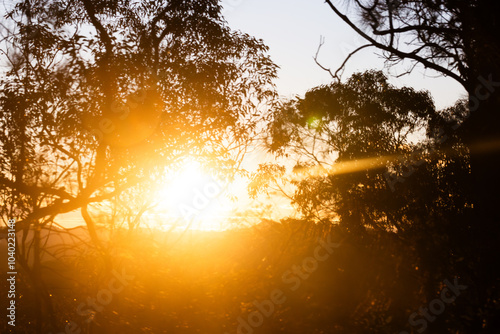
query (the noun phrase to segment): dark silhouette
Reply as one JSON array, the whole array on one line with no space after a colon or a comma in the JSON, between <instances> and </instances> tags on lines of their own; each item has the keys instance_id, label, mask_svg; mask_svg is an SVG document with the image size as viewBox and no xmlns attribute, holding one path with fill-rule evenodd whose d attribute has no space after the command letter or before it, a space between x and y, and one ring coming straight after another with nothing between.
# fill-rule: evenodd
<instances>
[{"instance_id":1,"label":"dark silhouette","mask_svg":"<svg viewBox=\"0 0 500 334\"><path fill-rule=\"evenodd\" d=\"M460 126L448 127L447 137L457 133L470 151L471 174L468 182L473 200L473 216L468 216L470 233L467 241L471 249L476 249L469 259L476 264L469 274L476 282L478 301L474 304L476 308L481 310L470 324L470 332L489 331L488 326L495 323L499 316L497 302L500 297L496 291L499 285L498 275L492 273L491 268L497 266L495 255L499 252L500 224L500 213L498 209L500 180L500 175L497 170L500 163L500 132L498 126L500 119L498 111L500 107L500 22L497 13L500 9L500 3L494 0L478 1L412 1L390 0L348 1L352 18L342 12L333 1L327 0L327 4L337 15L366 40L367 44L354 51L354 53L366 47L373 47L383 50L389 63L397 63L405 59L453 78L462 84L468 93L468 102L469 110ZM359 17L360 21L355 21L354 13Z\"/></svg>"}]
</instances>

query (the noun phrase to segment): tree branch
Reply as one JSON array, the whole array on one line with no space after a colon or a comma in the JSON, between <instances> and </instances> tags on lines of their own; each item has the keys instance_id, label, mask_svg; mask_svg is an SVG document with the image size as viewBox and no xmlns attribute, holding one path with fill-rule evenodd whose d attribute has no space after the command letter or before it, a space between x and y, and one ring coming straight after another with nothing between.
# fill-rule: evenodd
<instances>
[{"instance_id":1,"label":"tree branch","mask_svg":"<svg viewBox=\"0 0 500 334\"><path fill-rule=\"evenodd\" d=\"M461 76L454 72L444 67L430 61L422 57L415 54L411 53L404 52L394 47L388 46L379 42L365 33L365 32L356 26L348 17L338 10L338 8L329 0L325 0L325 1L336 15L338 16L346 23L356 32L361 36L368 41L374 46L381 49L389 52L402 59L408 58L419 62L426 67L433 69L443 74L453 78L465 87L466 87L466 81Z\"/></svg>"},{"instance_id":2,"label":"tree branch","mask_svg":"<svg viewBox=\"0 0 500 334\"><path fill-rule=\"evenodd\" d=\"M425 31L435 33L457 33L457 30L452 28L440 27L436 27L420 25L414 25L412 26L408 26L383 30L381 30L373 29L372 31L374 35L382 36L382 35L402 33L406 32L415 31Z\"/></svg>"},{"instance_id":3,"label":"tree branch","mask_svg":"<svg viewBox=\"0 0 500 334\"><path fill-rule=\"evenodd\" d=\"M105 45L106 51L106 57L111 56L113 47L111 38L101 22L97 19L94 8L90 0L82 0L82 3L92 24L98 32L102 40Z\"/></svg>"}]
</instances>

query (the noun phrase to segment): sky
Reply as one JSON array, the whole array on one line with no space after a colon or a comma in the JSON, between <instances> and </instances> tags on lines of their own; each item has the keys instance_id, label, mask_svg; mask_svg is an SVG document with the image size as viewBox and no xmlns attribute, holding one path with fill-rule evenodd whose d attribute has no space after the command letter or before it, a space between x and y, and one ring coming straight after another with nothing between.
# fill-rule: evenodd
<instances>
[{"instance_id":1,"label":"sky","mask_svg":"<svg viewBox=\"0 0 500 334\"><path fill-rule=\"evenodd\" d=\"M289 98L297 94L302 95L309 89L332 81L330 75L315 63L313 57L317 51L321 35L326 40L319 54L319 61L325 67L335 70L350 52L363 44L363 40L351 28L335 15L323 0L223 0L224 14L231 28L242 31L261 39L269 46L272 59L280 66L279 79L276 81L280 95ZM453 105L458 98L464 97L465 91L455 80L441 76L432 70L425 71L423 67L417 67L411 74L400 78L390 77L390 82L398 87L410 86L418 90L426 89L430 91L439 109ZM384 69L384 62L376 53L381 53L372 47L361 52L348 63L343 79L347 79L352 73L373 69ZM386 73L397 74L404 72L405 67L400 66L385 70Z\"/></svg>"}]
</instances>

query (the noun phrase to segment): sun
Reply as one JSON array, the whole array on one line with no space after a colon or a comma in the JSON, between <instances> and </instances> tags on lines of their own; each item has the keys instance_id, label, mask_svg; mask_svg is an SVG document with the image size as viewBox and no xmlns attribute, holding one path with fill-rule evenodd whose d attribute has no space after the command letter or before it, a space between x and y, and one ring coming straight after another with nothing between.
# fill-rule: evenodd
<instances>
[{"instance_id":1,"label":"sun","mask_svg":"<svg viewBox=\"0 0 500 334\"><path fill-rule=\"evenodd\" d=\"M233 206L231 201L226 195L227 184L205 171L203 169L200 163L194 160L186 160L179 169L173 172L169 172L166 177L169 181L160 187L158 194L158 203L156 211L158 211L166 221L163 225L170 225L175 224L180 227L188 227L193 229L208 230L220 230L224 229L224 221L228 218Z\"/></svg>"}]
</instances>

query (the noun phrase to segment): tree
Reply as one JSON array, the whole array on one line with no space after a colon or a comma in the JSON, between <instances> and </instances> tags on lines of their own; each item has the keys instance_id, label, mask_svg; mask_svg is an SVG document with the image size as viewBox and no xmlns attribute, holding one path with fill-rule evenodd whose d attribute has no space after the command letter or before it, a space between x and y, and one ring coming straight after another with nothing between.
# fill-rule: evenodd
<instances>
[{"instance_id":1,"label":"tree","mask_svg":"<svg viewBox=\"0 0 500 334\"><path fill-rule=\"evenodd\" d=\"M0 146L2 219L17 217L17 227L25 233L32 227L37 231L51 223L58 214L81 209L90 234L98 245L94 221L89 213L89 205L116 197L123 191L146 180L158 181L165 169L178 163L187 153L220 162L235 168L235 164L230 164L233 152L247 145L257 129L256 124L260 117L255 110L275 98L272 80L276 75L276 67L266 54L267 48L262 42L243 33L232 31L221 16L221 7L218 1L90 1L25 1L15 2L3 18L2 57L4 76L0 84ZM34 281L39 282L39 264L35 261ZM37 323L40 332L43 319L40 314ZM40 249L35 247L35 255L39 261Z\"/></svg>"},{"instance_id":2,"label":"tree","mask_svg":"<svg viewBox=\"0 0 500 334\"><path fill-rule=\"evenodd\" d=\"M499 9L497 1L363 1L355 0L350 2L354 6L350 10L359 14L360 19L359 24L341 12L331 1L326 0L331 9L354 30L367 40L367 44L354 51L348 58L361 49L367 47L375 47L383 50L387 61L392 64L408 60L453 78L462 84L469 94L469 114L465 115L467 119L459 129L455 128L469 146L493 144L498 140L499 132L494 124L498 123L498 115L495 111L500 103L497 79L500 78L500 37L495 33L499 28L499 22L494 13ZM500 216L494 205L499 199L497 190L499 179L494 169L498 162L499 156L496 150L492 148L486 155L476 153L476 149L471 152L472 173L475 186L475 207L481 214L481 224L487 225L500 220Z\"/></svg>"},{"instance_id":3,"label":"tree","mask_svg":"<svg viewBox=\"0 0 500 334\"><path fill-rule=\"evenodd\" d=\"M438 129L450 123L447 117L459 116L463 110L463 103L443 111L437 111L428 92L415 90L408 87L397 88L390 84L386 76L379 70L355 74L344 83L336 82L309 90L304 97L289 101L273 113L269 125L268 147L279 155L286 155L297 162L291 182L295 185L295 191L290 197L307 219L323 222L338 222L341 228L349 232L353 240L358 240L360 247L367 247L374 236L391 235L415 251L426 297L432 300L444 276L452 275L457 266L465 265L456 259L467 256L471 249L455 243L467 234L468 226L462 217L470 212L471 203L465 181L470 173L468 151L457 136L444 140ZM276 166L263 165L255 176L252 185L253 194L279 181L268 177L285 173Z\"/></svg>"},{"instance_id":4,"label":"tree","mask_svg":"<svg viewBox=\"0 0 500 334\"><path fill-rule=\"evenodd\" d=\"M296 160L295 173L296 191L292 199L306 216L320 219L339 219L346 228L361 231L366 227L385 230L395 230L402 233L414 224L414 219L420 215L431 202L437 203L452 194L456 196L453 210L460 210L466 206L467 201L460 187L453 186L450 179L444 184L440 184L448 173L443 171L454 165L452 172L462 177L469 172L465 165L467 154L460 142L455 143L456 147L446 152L438 147L443 141L436 130L445 114L449 116L450 110L442 113L435 110L432 99L427 92L419 92L407 87L397 88L388 83L387 78L382 72L370 71L355 74L345 83L335 82L329 85L316 87L307 92L304 97L289 101L275 111L269 124L268 144L271 150L280 155L286 154ZM254 190L268 183L269 178L259 178L268 175L269 166L262 166L259 177L254 178ZM432 174L444 174L435 179ZM388 168L394 173L383 173ZM441 164L435 164L439 157ZM421 205L416 207L419 200Z\"/></svg>"},{"instance_id":5,"label":"tree","mask_svg":"<svg viewBox=\"0 0 500 334\"><path fill-rule=\"evenodd\" d=\"M491 298L491 290L495 290L499 282L489 270L497 264L494 254L498 253L498 240L500 236L500 213L497 208L500 198L500 176L497 171L500 161L500 152L497 147L500 140L500 132L497 125L500 120L498 110L500 106L500 37L497 32L500 28L500 22L496 14L500 8L500 4L494 0L476 1L458 0L454 1L442 0L438 1L370 0L365 1L357 0L350 1L350 13L357 14L358 21L345 14L331 0L325 0L332 11L366 40L367 44L357 49L354 53L366 47L375 47L382 50L390 64L408 60L415 65L419 64L453 78L462 84L468 93L468 110L460 122L444 128L452 130L444 135L450 137L452 132L457 133L467 146L470 152L471 176L467 184L472 184L474 215L468 217L473 237L468 240L469 246L475 249L474 254L470 254L470 259L476 264L469 277L481 277L476 294L481 301L477 307L490 310L474 320L470 330L476 332L483 330L483 323L494 324L499 312L493 301L500 298L498 294Z\"/></svg>"}]
</instances>

